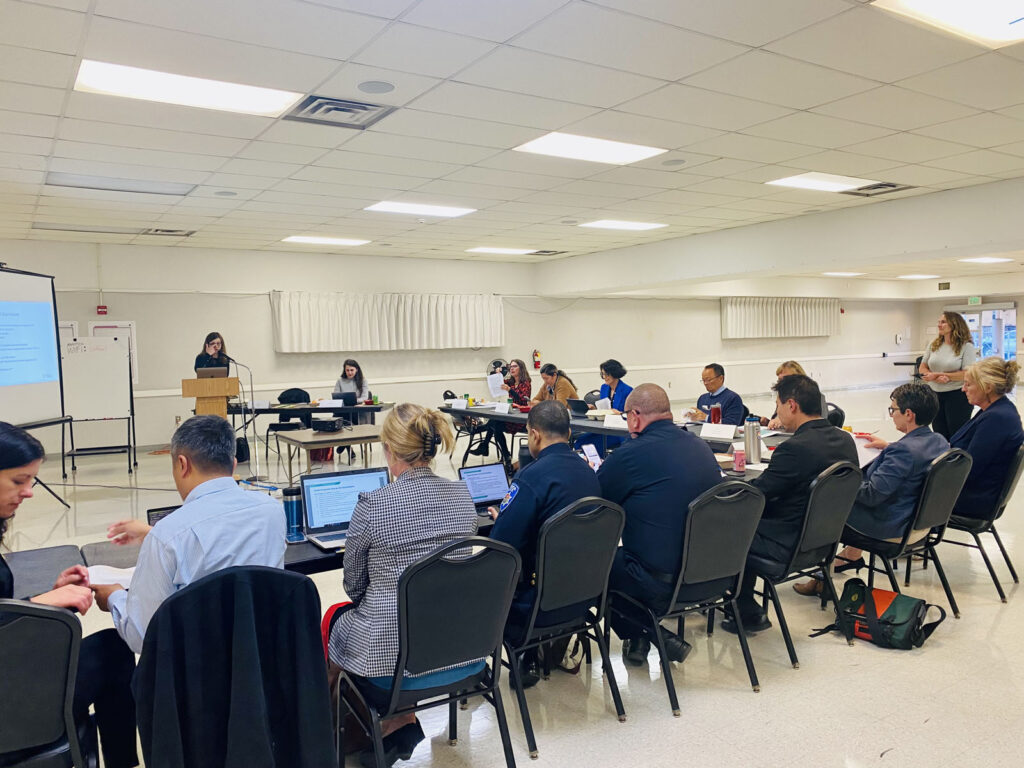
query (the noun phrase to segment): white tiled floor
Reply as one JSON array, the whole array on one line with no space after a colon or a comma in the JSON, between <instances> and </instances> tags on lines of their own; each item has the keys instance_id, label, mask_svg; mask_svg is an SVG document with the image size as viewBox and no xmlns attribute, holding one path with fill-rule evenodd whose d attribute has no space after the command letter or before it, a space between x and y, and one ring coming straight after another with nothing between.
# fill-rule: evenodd
<instances>
[{"instance_id":1,"label":"white tiled floor","mask_svg":"<svg viewBox=\"0 0 1024 768\"><path fill-rule=\"evenodd\" d=\"M685 636L695 649L685 664L673 666L683 717L672 718L655 653L647 667L624 667L613 639L613 661L629 720L618 723L598 664L576 677L557 672L528 693L540 750L540 763L555 766L676 766L689 763L705 766L1020 766L1024 701L1020 680L1024 672L1024 601L1000 560L997 565L1010 601L1001 605L978 553L950 545L939 550L962 611L962 620L948 619L922 649L908 652L880 649L860 640L852 648L836 635L811 639L808 632L829 622L832 614L819 612L817 602L783 589L783 599L801 663L799 670L790 666L780 634L775 628L750 639L762 692L751 692L736 638L719 630L709 639L697 619L690 620ZM146 508L176 503L167 456L140 455L140 470L129 478L121 457L82 458L73 484L61 489L59 460L48 461L42 476L73 503L68 514L42 491L22 507L8 540L17 549L101 540L108 522L127 516L143 516ZM504 764L492 710L487 704L475 703L460 715L460 744L447 746L445 711L435 710L421 717L428 737L405 766L500 766ZM838 393L832 398L845 408L853 427L897 437L891 425L883 424L887 389ZM1024 568L1020 495L999 527L1012 557ZM916 570L908 593L945 606L945 598L933 569ZM519 765L530 764L513 696L504 696ZM343 599L340 572L314 576L324 605ZM94 609L83 619L87 632L109 626L109 617ZM456 467L445 458L437 463L439 473L454 476ZM749 404L758 412L770 409L767 399Z\"/></svg>"}]
</instances>

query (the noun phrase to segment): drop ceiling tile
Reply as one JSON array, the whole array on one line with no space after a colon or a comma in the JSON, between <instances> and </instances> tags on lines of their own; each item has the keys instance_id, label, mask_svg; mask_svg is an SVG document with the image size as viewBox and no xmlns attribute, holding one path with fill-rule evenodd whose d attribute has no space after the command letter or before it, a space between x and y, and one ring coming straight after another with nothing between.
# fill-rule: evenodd
<instances>
[{"instance_id":1,"label":"drop ceiling tile","mask_svg":"<svg viewBox=\"0 0 1024 768\"><path fill-rule=\"evenodd\" d=\"M467 165L481 161L496 154L496 150L489 148L470 146L449 141L441 141L425 138L384 133L368 130L358 134L344 144L344 151L349 151Z\"/></svg>"},{"instance_id":2,"label":"drop ceiling tile","mask_svg":"<svg viewBox=\"0 0 1024 768\"><path fill-rule=\"evenodd\" d=\"M867 175L879 173L885 176L885 170L900 165L899 161L835 150L830 150L787 161L790 166L808 171L815 171L863 178Z\"/></svg>"},{"instance_id":3,"label":"drop ceiling tile","mask_svg":"<svg viewBox=\"0 0 1024 768\"><path fill-rule=\"evenodd\" d=\"M657 88L661 81L646 77L520 49L501 47L458 74L457 80L487 87L607 108Z\"/></svg>"},{"instance_id":4,"label":"drop ceiling tile","mask_svg":"<svg viewBox=\"0 0 1024 768\"><path fill-rule=\"evenodd\" d=\"M577 2L565 6L515 39L515 46L666 80L676 80L737 56L746 51L745 47L617 11Z\"/></svg>"},{"instance_id":5,"label":"drop ceiling tile","mask_svg":"<svg viewBox=\"0 0 1024 768\"><path fill-rule=\"evenodd\" d=\"M505 92L457 82L447 82L414 101L410 106L414 109L486 120L515 125L554 130L595 113L596 108L516 93Z\"/></svg>"},{"instance_id":6,"label":"drop ceiling tile","mask_svg":"<svg viewBox=\"0 0 1024 768\"><path fill-rule=\"evenodd\" d=\"M77 119L65 117L59 124L59 138L71 141L112 146L209 155L224 157L233 155L247 145L244 139L191 133L180 130L170 130Z\"/></svg>"},{"instance_id":7,"label":"drop ceiling tile","mask_svg":"<svg viewBox=\"0 0 1024 768\"><path fill-rule=\"evenodd\" d=\"M992 148L997 152L1020 156L1024 157L1024 142L1015 142L1013 143Z\"/></svg>"},{"instance_id":8,"label":"drop ceiling tile","mask_svg":"<svg viewBox=\"0 0 1024 768\"><path fill-rule=\"evenodd\" d=\"M0 167L0 181L22 184L37 185L43 183L45 178L45 171L41 169Z\"/></svg>"},{"instance_id":9,"label":"drop ceiling tile","mask_svg":"<svg viewBox=\"0 0 1024 768\"><path fill-rule=\"evenodd\" d=\"M403 16L404 22L497 42L504 42L528 28L564 4L565 0L518 0L511 2L504 0L422 0L408 13Z\"/></svg>"},{"instance_id":10,"label":"drop ceiling tile","mask_svg":"<svg viewBox=\"0 0 1024 768\"><path fill-rule=\"evenodd\" d=\"M788 56L882 82L892 82L916 75L981 54L987 49L982 46L942 32L932 30L876 8L863 7L838 15L768 45L768 49Z\"/></svg>"},{"instance_id":11,"label":"drop ceiling tile","mask_svg":"<svg viewBox=\"0 0 1024 768\"><path fill-rule=\"evenodd\" d=\"M293 121L278 120L259 134L259 138L264 141L327 149L339 146L359 136L363 132L332 126L325 126Z\"/></svg>"},{"instance_id":12,"label":"drop ceiling tile","mask_svg":"<svg viewBox=\"0 0 1024 768\"><path fill-rule=\"evenodd\" d=\"M75 118L118 125L126 125L165 129L169 125L180 131L240 138L254 138L274 122L269 118L177 106L96 94L72 92L69 96L65 117Z\"/></svg>"},{"instance_id":13,"label":"drop ceiling tile","mask_svg":"<svg viewBox=\"0 0 1024 768\"><path fill-rule=\"evenodd\" d=\"M359 187L372 188L380 191L413 189L424 183L424 179L420 177L403 175L365 172L339 168L330 168L314 166L307 166L293 173L290 178L311 181L322 181L334 184L350 185L353 189Z\"/></svg>"},{"instance_id":14,"label":"drop ceiling tile","mask_svg":"<svg viewBox=\"0 0 1024 768\"><path fill-rule=\"evenodd\" d=\"M360 206L364 207L384 199L400 199L400 191L383 187L381 181L374 187L354 186L343 182L337 177L326 176L324 181L297 178L274 181L271 188L276 191L323 196L327 198L320 204L344 208ZM306 169L305 173L312 173L319 169ZM218 183L212 179L210 183Z\"/></svg>"},{"instance_id":15,"label":"drop ceiling tile","mask_svg":"<svg viewBox=\"0 0 1024 768\"><path fill-rule=\"evenodd\" d=\"M682 206L675 203L646 200L628 200L616 205L616 211L645 214L659 217L659 221L666 216L675 216L696 209L701 206ZM629 219L634 217L625 216L624 218ZM618 217L623 218L621 212Z\"/></svg>"},{"instance_id":16,"label":"drop ceiling tile","mask_svg":"<svg viewBox=\"0 0 1024 768\"><path fill-rule=\"evenodd\" d=\"M920 165L905 165L889 169L884 172L884 181L906 184L921 187L945 187L949 184L964 180L970 175L948 170Z\"/></svg>"},{"instance_id":17,"label":"drop ceiling tile","mask_svg":"<svg viewBox=\"0 0 1024 768\"><path fill-rule=\"evenodd\" d=\"M924 164L933 167L947 169L970 175L987 175L1018 170L1024 167L1024 158L987 150L977 150L972 152L931 160Z\"/></svg>"},{"instance_id":18,"label":"drop ceiling tile","mask_svg":"<svg viewBox=\"0 0 1024 768\"><path fill-rule=\"evenodd\" d=\"M589 180L579 180L570 182L554 189L554 191L560 193L601 196L623 200L644 197L652 193L652 187L604 182Z\"/></svg>"},{"instance_id":19,"label":"drop ceiling tile","mask_svg":"<svg viewBox=\"0 0 1024 768\"><path fill-rule=\"evenodd\" d=\"M205 171L185 169L176 167L162 168L148 164L138 165L122 162L104 162L95 160L53 157L50 163L50 170L53 171L120 179L163 181L193 184L202 183L209 174Z\"/></svg>"},{"instance_id":20,"label":"drop ceiling tile","mask_svg":"<svg viewBox=\"0 0 1024 768\"><path fill-rule=\"evenodd\" d=\"M564 183L567 179L552 176L524 173L479 167L465 167L447 175L445 180L509 187L515 189L547 190Z\"/></svg>"},{"instance_id":21,"label":"drop ceiling tile","mask_svg":"<svg viewBox=\"0 0 1024 768\"><path fill-rule=\"evenodd\" d=\"M98 144L57 140L54 145L51 157L84 160L93 160L119 164L129 164L137 166L150 166L166 168L178 168L197 171L213 171L223 164L223 159L209 155L194 155L183 153L134 148L127 146L118 147Z\"/></svg>"},{"instance_id":22,"label":"drop ceiling tile","mask_svg":"<svg viewBox=\"0 0 1024 768\"><path fill-rule=\"evenodd\" d=\"M480 167L564 178L584 178L599 172L608 166L591 162L539 155L513 151L505 151L474 163Z\"/></svg>"},{"instance_id":23,"label":"drop ceiling tile","mask_svg":"<svg viewBox=\"0 0 1024 768\"><path fill-rule=\"evenodd\" d=\"M649 201L670 203L693 208L700 207L707 207L719 205L727 205L740 199L738 196L709 193L697 193L684 189L667 191L648 196L645 200Z\"/></svg>"},{"instance_id":24,"label":"drop ceiling tile","mask_svg":"<svg viewBox=\"0 0 1024 768\"><path fill-rule=\"evenodd\" d=\"M324 167L413 176L429 179L440 178L460 169L460 164L444 163L375 154L368 154L343 150L335 150L326 154L317 161L316 165Z\"/></svg>"},{"instance_id":25,"label":"drop ceiling tile","mask_svg":"<svg viewBox=\"0 0 1024 768\"><path fill-rule=\"evenodd\" d=\"M606 110L564 127L564 132L669 149L687 146L699 141L721 135L721 131L702 127L648 117L635 115L613 110Z\"/></svg>"},{"instance_id":26,"label":"drop ceiling tile","mask_svg":"<svg viewBox=\"0 0 1024 768\"><path fill-rule=\"evenodd\" d=\"M658 0L595 0L600 5L618 9L717 37L735 41L753 46L759 46L847 10L849 6L838 0L773 0L769 3L759 0Z\"/></svg>"},{"instance_id":27,"label":"drop ceiling tile","mask_svg":"<svg viewBox=\"0 0 1024 768\"><path fill-rule=\"evenodd\" d=\"M724 177L761 167L762 163L744 160L739 160L731 158L721 158L702 163L688 170L697 176Z\"/></svg>"},{"instance_id":28,"label":"drop ceiling tile","mask_svg":"<svg viewBox=\"0 0 1024 768\"><path fill-rule=\"evenodd\" d=\"M49 155L53 143L51 139L13 134L0 134L0 149L6 152L45 156Z\"/></svg>"},{"instance_id":29,"label":"drop ceiling tile","mask_svg":"<svg viewBox=\"0 0 1024 768\"><path fill-rule=\"evenodd\" d=\"M1009 107L1024 101L1024 63L997 53L988 53L972 59L935 70L900 82L903 87L985 110L994 110Z\"/></svg>"},{"instance_id":30,"label":"drop ceiling tile","mask_svg":"<svg viewBox=\"0 0 1024 768\"><path fill-rule=\"evenodd\" d=\"M0 110L0 132L31 136L51 138L55 135L58 119L55 117Z\"/></svg>"},{"instance_id":31,"label":"drop ceiling tile","mask_svg":"<svg viewBox=\"0 0 1024 768\"><path fill-rule=\"evenodd\" d=\"M246 0L244 13L233 3L213 2L206 0L177 0L173 3L141 2L134 0L97 0L94 15L238 42L336 59L347 59L383 29L386 23L382 20L307 3L276 0Z\"/></svg>"},{"instance_id":32,"label":"drop ceiling tile","mask_svg":"<svg viewBox=\"0 0 1024 768\"><path fill-rule=\"evenodd\" d=\"M236 153L232 152L226 154L234 154L239 158L288 163L296 163L302 165L312 163L325 155L325 148L312 147L259 140L249 143Z\"/></svg>"},{"instance_id":33,"label":"drop ceiling tile","mask_svg":"<svg viewBox=\"0 0 1024 768\"><path fill-rule=\"evenodd\" d=\"M961 104L937 98L899 87L887 85L816 107L813 111L844 119L881 126L898 130L910 130L935 123L940 123L976 114L976 110Z\"/></svg>"},{"instance_id":34,"label":"drop ceiling tile","mask_svg":"<svg viewBox=\"0 0 1024 768\"><path fill-rule=\"evenodd\" d=\"M798 109L806 109L869 89L875 85L871 81L767 52L753 51L714 67L687 79L685 84Z\"/></svg>"},{"instance_id":35,"label":"drop ceiling tile","mask_svg":"<svg viewBox=\"0 0 1024 768\"><path fill-rule=\"evenodd\" d=\"M745 200L740 200L721 207L763 213L793 214L802 212L806 206L802 204L785 202L773 199L768 200L764 199L749 199Z\"/></svg>"},{"instance_id":36,"label":"drop ceiling tile","mask_svg":"<svg viewBox=\"0 0 1024 768\"><path fill-rule=\"evenodd\" d=\"M276 184L279 180L273 177L263 177L247 175L220 173L214 173L202 181L205 185L229 188L255 189L260 190L267 189Z\"/></svg>"},{"instance_id":37,"label":"drop ceiling tile","mask_svg":"<svg viewBox=\"0 0 1024 768\"><path fill-rule=\"evenodd\" d=\"M429 138L439 140L455 140L461 143L503 149L509 149L538 137L542 133L535 129L461 117L408 109L404 109L386 117L373 127L376 132L397 134L420 138Z\"/></svg>"},{"instance_id":38,"label":"drop ceiling tile","mask_svg":"<svg viewBox=\"0 0 1024 768\"><path fill-rule=\"evenodd\" d=\"M552 192L544 191L531 194L520 198L520 202L537 204L566 209L579 208L596 208L612 206L617 202L614 198Z\"/></svg>"},{"instance_id":39,"label":"drop ceiling tile","mask_svg":"<svg viewBox=\"0 0 1024 768\"><path fill-rule=\"evenodd\" d=\"M832 205L838 199L843 200L835 193L809 190L789 189L762 199L800 204L806 211L807 207ZM846 198L852 201L858 198Z\"/></svg>"},{"instance_id":40,"label":"drop ceiling tile","mask_svg":"<svg viewBox=\"0 0 1024 768\"><path fill-rule=\"evenodd\" d=\"M249 159L232 159L222 164L218 170L224 173L229 173L253 176L259 176L283 178L290 176L302 168L302 165Z\"/></svg>"},{"instance_id":41,"label":"drop ceiling tile","mask_svg":"<svg viewBox=\"0 0 1024 768\"><path fill-rule=\"evenodd\" d=\"M693 216L699 218L718 219L730 221L747 221L759 218L758 213L721 207L708 207L695 210L692 213Z\"/></svg>"},{"instance_id":42,"label":"drop ceiling tile","mask_svg":"<svg viewBox=\"0 0 1024 768\"><path fill-rule=\"evenodd\" d=\"M632 164L629 167L657 170L664 170L668 169L676 173L682 170L687 173L703 173L696 169L721 158L713 154L704 154L693 151L673 150Z\"/></svg>"},{"instance_id":43,"label":"drop ceiling tile","mask_svg":"<svg viewBox=\"0 0 1024 768\"><path fill-rule=\"evenodd\" d=\"M727 134L691 145L689 149L702 153L758 162L774 163L810 154L816 151L816 147L733 133Z\"/></svg>"},{"instance_id":44,"label":"drop ceiling tile","mask_svg":"<svg viewBox=\"0 0 1024 768\"><path fill-rule=\"evenodd\" d=\"M480 184L452 181L442 179L428 182L416 187L415 192L430 195L439 195L447 199L474 200L472 207L480 207L479 203L484 201L501 202L517 199L530 194L534 191L493 185Z\"/></svg>"},{"instance_id":45,"label":"drop ceiling tile","mask_svg":"<svg viewBox=\"0 0 1024 768\"><path fill-rule=\"evenodd\" d=\"M72 82L75 61L73 56L8 45L0 45L0 78L7 81L57 88L65 88Z\"/></svg>"},{"instance_id":46,"label":"drop ceiling tile","mask_svg":"<svg viewBox=\"0 0 1024 768\"><path fill-rule=\"evenodd\" d=\"M881 137L893 133L888 129L806 112L798 112L772 121L747 128L744 133L758 136L825 148L836 148Z\"/></svg>"},{"instance_id":47,"label":"drop ceiling tile","mask_svg":"<svg viewBox=\"0 0 1024 768\"><path fill-rule=\"evenodd\" d=\"M998 145L1024 141L1024 121L1014 119L1003 115L991 113L983 113L972 116L940 124L919 128L915 133L981 148L990 148Z\"/></svg>"},{"instance_id":48,"label":"drop ceiling tile","mask_svg":"<svg viewBox=\"0 0 1024 768\"><path fill-rule=\"evenodd\" d=\"M685 85L669 84L657 90L627 102L617 107L621 111L724 130L739 130L755 124L778 118L791 112L787 108Z\"/></svg>"},{"instance_id":49,"label":"drop ceiling tile","mask_svg":"<svg viewBox=\"0 0 1024 768\"><path fill-rule=\"evenodd\" d=\"M442 82L441 79L379 67L350 63L345 64L342 69L316 88L316 94L326 96L401 107ZM365 81L381 81L389 83L395 88L390 92L378 94L362 92L358 86Z\"/></svg>"},{"instance_id":50,"label":"drop ceiling tile","mask_svg":"<svg viewBox=\"0 0 1024 768\"><path fill-rule=\"evenodd\" d=\"M707 180L697 184L687 186L684 191L698 193L711 193L746 198L755 198L772 194L775 190L762 184L734 179L721 178Z\"/></svg>"},{"instance_id":51,"label":"drop ceiling tile","mask_svg":"<svg viewBox=\"0 0 1024 768\"><path fill-rule=\"evenodd\" d=\"M701 182L706 180L705 176L666 170L662 171L628 166L620 166L589 177L589 181L636 185L664 189L674 189Z\"/></svg>"},{"instance_id":52,"label":"drop ceiling tile","mask_svg":"<svg viewBox=\"0 0 1024 768\"><path fill-rule=\"evenodd\" d=\"M9 0L0 0L0 43L56 53L76 54L86 18L85 14L61 9Z\"/></svg>"},{"instance_id":53,"label":"drop ceiling tile","mask_svg":"<svg viewBox=\"0 0 1024 768\"><path fill-rule=\"evenodd\" d=\"M390 26L352 59L358 63L443 78L450 77L494 48L493 44L468 37L397 22Z\"/></svg>"},{"instance_id":54,"label":"drop ceiling tile","mask_svg":"<svg viewBox=\"0 0 1024 768\"><path fill-rule=\"evenodd\" d=\"M904 163L916 163L962 153L967 148L963 145L906 133L900 133L878 139L853 145L845 148L852 152L889 159Z\"/></svg>"}]
</instances>

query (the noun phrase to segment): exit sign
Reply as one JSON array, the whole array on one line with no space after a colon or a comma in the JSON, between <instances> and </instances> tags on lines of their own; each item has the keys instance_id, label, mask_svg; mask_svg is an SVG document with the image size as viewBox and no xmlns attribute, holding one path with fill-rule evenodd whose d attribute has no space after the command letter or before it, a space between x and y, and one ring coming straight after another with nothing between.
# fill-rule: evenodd
<instances>
[{"instance_id":1,"label":"exit sign","mask_svg":"<svg viewBox=\"0 0 1024 768\"><path fill-rule=\"evenodd\" d=\"M977 305L982 305L982 298L979 296L972 296L967 298L967 304L972 306Z\"/></svg>"}]
</instances>

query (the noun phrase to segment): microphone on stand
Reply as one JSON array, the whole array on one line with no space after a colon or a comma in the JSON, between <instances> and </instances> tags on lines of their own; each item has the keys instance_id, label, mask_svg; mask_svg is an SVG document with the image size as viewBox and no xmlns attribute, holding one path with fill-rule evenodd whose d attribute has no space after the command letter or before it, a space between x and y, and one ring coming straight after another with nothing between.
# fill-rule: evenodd
<instances>
[{"instance_id":1,"label":"microphone on stand","mask_svg":"<svg viewBox=\"0 0 1024 768\"><path fill-rule=\"evenodd\" d=\"M260 476L258 436L255 426L255 396L252 369L248 366L221 351L221 356L230 362L234 362L239 367L246 369L249 375L250 389L247 406L243 406L243 435L248 444L248 426L251 421L253 425L254 438L250 455L255 457L255 473L245 480L249 482L261 482L268 478ZM251 419L246 416L246 409L251 415Z\"/></svg>"}]
</instances>

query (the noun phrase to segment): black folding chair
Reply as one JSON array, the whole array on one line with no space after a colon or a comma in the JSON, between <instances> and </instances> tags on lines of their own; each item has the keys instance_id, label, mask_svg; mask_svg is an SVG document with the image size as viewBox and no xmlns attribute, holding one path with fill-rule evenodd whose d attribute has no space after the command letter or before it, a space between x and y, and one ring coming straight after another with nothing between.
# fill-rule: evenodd
<instances>
[{"instance_id":1,"label":"black folding chair","mask_svg":"<svg viewBox=\"0 0 1024 768\"><path fill-rule=\"evenodd\" d=\"M91 718L80 733L76 728L72 708L81 639L81 623L70 611L23 601L0 599L0 658L4 667L0 679L0 766L23 768L95 768L98 764L96 733Z\"/></svg>"},{"instance_id":2,"label":"black folding chair","mask_svg":"<svg viewBox=\"0 0 1024 768\"><path fill-rule=\"evenodd\" d=\"M600 389L596 389L590 391L585 394L583 398L585 402L589 405L595 405L600 398Z\"/></svg>"},{"instance_id":3,"label":"black folding chair","mask_svg":"<svg viewBox=\"0 0 1024 768\"><path fill-rule=\"evenodd\" d=\"M845 422L845 411L838 406L832 403L826 403L827 412L826 417L827 421L833 426L837 428L842 428Z\"/></svg>"},{"instance_id":4,"label":"black folding chair","mask_svg":"<svg viewBox=\"0 0 1024 768\"><path fill-rule=\"evenodd\" d=\"M646 624L652 641L658 649L664 679L673 714L677 717L681 715L670 663L660 629L662 620L677 618L677 635L682 638L686 614L701 611L708 612L707 632L712 635L715 610L730 606L733 615L737 617L738 635L752 689L759 692L759 683L736 602L750 545L766 502L761 492L744 481L730 480L713 487L691 502L684 533L682 560L671 599L661 611L622 592L611 592L608 611ZM611 629L606 623L606 640Z\"/></svg>"},{"instance_id":5,"label":"black folding chair","mask_svg":"<svg viewBox=\"0 0 1024 768\"><path fill-rule=\"evenodd\" d=\"M597 497L585 497L556 513L540 527L535 580L536 597L525 626L507 626L505 646L510 672L510 684L517 697L531 758L539 755L521 675L521 663L526 652L543 644L574 635L582 635L589 647L589 638L597 643L619 720L624 721L626 717L600 624L605 614L609 575L625 522L625 512L618 505ZM545 622L545 615L575 606L579 606L578 615L557 623Z\"/></svg>"},{"instance_id":6,"label":"black folding chair","mask_svg":"<svg viewBox=\"0 0 1024 768\"><path fill-rule=\"evenodd\" d=\"M871 553L868 568L868 586L874 587L874 574L881 571L887 574L893 591L900 592L891 561L907 556L905 586L910 584L910 565L913 555L920 554L933 560L954 616L960 618L959 610L935 548L942 540L953 507L970 471L972 461L971 456L961 449L951 449L940 455L931 463L917 503L914 517L908 522L899 542L890 542L865 535L847 526L842 535L842 543ZM927 530L925 535L912 540L913 532ZM876 556L880 558L884 567L880 569L875 566Z\"/></svg>"},{"instance_id":7,"label":"black folding chair","mask_svg":"<svg viewBox=\"0 0 1024 768\"><path fill-rule=\"evenodd\" d=\"M1012 577L1014 583L1019 583L1018 576L1005 547L995 527L995 523L1003 514L1024 470L1024 444L1017 451L1011 463L999 497L991 510L979 510L979 517L950 516L948 529L970 533L976 543L962 542L950 539L943 539L947 543L979 550L1002 602L1007 602L1007 598L980 538L982 533L991 533L995 540Z\"/></svg>"},{"instance_id":8,"label":"black folding chair","mask_svg":"<svg viewBox=\"0 0 1024 768\"><path fill-rule=\"evenodd\" d=\"M763 581L764 589L761 595L766 610L769 597L776 613L793 668L799 668L799 663L777 591L777 585L802 577L812 577L820 570L830 599L838 605L838 598L831 575L831 565L862 479L862 471L850 462L836 462L821 473L810 484L810 493L797 545L788 563L782 563L750 554L747 564ZM842 627L844 620L840 614L837 619Z\"/></svg>"},{"instance_id":9,"label":"black folding chair","mask_svg":"<svg viewBox=\"0 0 1024 768\"><path fill-rule=\"evenodd\" d=\"M269 437L271 432L275 433L276 452L280 455L279 441L276 440L276 433L283 431L295 431L311 427L311 416L302 416L285 412L279 413L277 422L268 423L265 438L265 462L269 464ZM278 397L278 403L283 404L307 404L311 402L310 394L305 390L298 388L291 388L281 392Z\"/></svg>"},{"instance_id":10,"label":"black folding chair","mask_svg":"<svg viewBox=\"0 0 1024 768\"><path fill-rule=\"evenodd\" d=\"M378 768L386 766L380 721L387 718L447 704L449 708L449 744L457 744L457 709L459 700L479 695L494 706L507 767L516 767L499 686L502 636L521 565L519 554L507 544L480 537L467 537L442 547L405 569L398 583L398 616L399 650L391 689L381 689L365 679L342 670L338 684L337 743L339 765L344 765L345 713L351 712L363 730L372 738ZM402 689L407 677L489 658L490 663L481 671L446 685L416 690Z\"/></svg>"}]
</instances>

